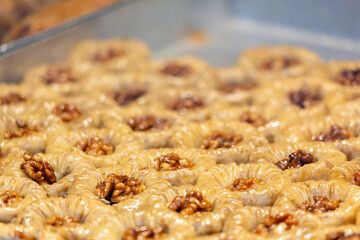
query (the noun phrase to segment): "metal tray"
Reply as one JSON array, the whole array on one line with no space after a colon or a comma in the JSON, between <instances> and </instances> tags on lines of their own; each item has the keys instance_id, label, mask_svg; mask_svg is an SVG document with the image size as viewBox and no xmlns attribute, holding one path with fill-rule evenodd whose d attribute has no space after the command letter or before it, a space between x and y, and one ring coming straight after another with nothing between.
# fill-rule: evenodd
<instances>
[{"instance_id":1,"label":"metal tray","mask_svg":"<svg viewBox=\"0 0 360 240\"><path fill-rule=\"evenodd\" d=\"M246 48L259 45L292 44L305 46L319 53L326 60L337 59L360 60L360 16L358 12L360 5L360 1L346 0L341 1L333 0L305 0L301 1L291 0L258 0L252 1L246 0L126 0L114 4L109 7L38 35L0 46L0 81L20 81L23 74L32 66L43 63L64 60L72 47L81 39L96 38L134 37L145 41L152 49L154 58L169 58L187 54L192 54L203 58L215 66L227 66L233 64L240 53ZM207 36L207 41L201 45L189 39L189 33L195 29L202 32Z\"/></svg>"}]
</instances>

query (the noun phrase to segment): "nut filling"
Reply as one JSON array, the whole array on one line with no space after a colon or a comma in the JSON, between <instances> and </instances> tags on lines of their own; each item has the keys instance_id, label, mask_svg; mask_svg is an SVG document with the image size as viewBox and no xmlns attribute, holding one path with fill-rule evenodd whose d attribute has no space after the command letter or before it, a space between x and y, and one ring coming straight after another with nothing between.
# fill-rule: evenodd
<instances>
[{"instance_id":1,"label":"nut filling","mask_svg":"<svg viewBox=\"0 0 360 240\"><path fill-rule=\"evenodd\" d=\"M0 96L0 105L3 105L18 104L26 101L26 98L21 95L17 93L12 92L5 96Z\"/></svg>"},{"instance_id":2,"label":"nut filling","mask_svg":"<svg viewBox=\"0 0 360 240\"><path fill-rule=\"evenodd\" d=\"M281 224L285 224L285 229L288 230L292 228L294 226L298 225L298 221L292 214L284 212L277 214L274 216L268 215L264 217L262 223L257 226L253 231L255 233L262 235L269 235L273 233L274 227Z\"/></svg>"},{"instance_id":3,"label":"nut filling","mask_svg":"<svg viewBox=\"0 0 360 240\"><path fill-rule=\"evenodd\" d=\"M68 215L66 215L62 217L57 216L53 216L46 219L45 222L46 225L59 226L72 226L80 223L79 219L76 218Z\"/></svg>"},{"instance_id":4,"label":"nut filling","mask_svg":"<svg viewBox=\"0 0 360 240\"><path fill-rule=\"evenodd\" d=\"M36 240L36 238L34 237L28 236L23 233L24 232L19 231L15 231L13 235L11 236L16 239L27 240Z\"/></svg>"},{"instance_id":5,"label":"nut filling","mask_svg":"<svg viewBox=\"0 0 360 240\"><path fill-rule=\"evenodd\" d=\"M189 76L192 72L193 71L191 67L190 66L174 63L170 63L161 69L161 73L163 74L172 76L177 77L185 77Z\"/></svg>"},{"instance_id":6,"label":"nut filling","mask_svg":"<svg viewBox=\"0 0 360 240\"><path fill-rule=\"evenodd\" d=\"M58 84L74 82L76 81L74 77L73 79L72 73L70 69L65 67L59 67L51 66L53 67L49 67L48 69L42 77L42 79L45 83L49 85L52 84Z\"/></svg>"},{"instance_id":7,"label":"nut filling","mask_svg":"<svg viewBox=\"0 0 360 240\"><path fill-rule=\"evenodd\" d=\"M114 49L110 48L112 49L108 49L104 51L102 51L97 53L93 56L92 61L97 62L106 62L114 58L119 57L123 55L124 55L125 51L121 49Z\"/></svg>"},{"instance_id":8,"label":"nut filling","mask_svg":"<svg viewBox=\"0 0 360 240\"><path fill-rule=\"evenodd\" d=\"M136 195L144 191L146 187L140 180L136 178L123 175L119 175L111 173L102 181L97 184L94 194L101 199L105 199L111 203L118 203L134 197Z\"/></svg>"},{"instance_id":9,"label":"nut filling","mask_svg":"<svg viewBox=\"0 0 360 240\"><path fill-rule=\"evenodd\" d=\"M39 184L52 184L56 182L56 178L55 173L53 168L47 161L43 161L42 158L37 155L31 155L28 153L24 153L23 158L25 161L20 165L20 169L23 170L26 175Z\"/></svg>"},{"instance_id":10,"label":"nut filling","mask_svg":"<svg viewBox=\"0 0 360 240\"><path fill-rule=\"evenodd\" d=\"M348 86L356 86L360 85L360 69L356 69L352 70L344 70L339 73L335 78L335 81L343 85Z\"/></svg>"},{"instance_id":11,"label":"nut filling","mask_svg":"<svg viewBox=\"0 0 360 240\"><path fill-rule=\"evenodd\" d=\"M226 188L231 191L235 191L242 192L250 189L254 189L260 186L265 184L261 182L256 178L254 177L251 177L247 178L239 178L235 180L234 179L233 185Z\"/></svg>"},{"instance_id":12,"label":"nut filling","mask_svg":"<svg viewBox=\"0 0 360 240\"><path fill-rule=\"evenodd\" d=\"M344 129L338 125L333 125L329 128L331 129L327 132L320 132L317 136L313 136L312 139L314 141L335 142L333 141L340 140L348 139L355 136L354 135L352 132L345 129Z\"/></svg>"},{"instance_id":13,"label":"nut filling","mask_svg":"<svg viewBox=\"0 0 360 240\"><path fill-rule=\"evenodd\" d=\"M242 136L233 134L225 134L221 132L217 131L215 131L209 136L205 138L201 144L201 148L206 149L228 148L234 147L238 144L243 140Z\"/></svg>"},{"instance_id":14,"label":"nut filling","mask_svg":"<svg viewBox=\"0 0 360 240\"><path fill-rule=\"evenodd\" d=\"M52 113L58 116L65 122L69 122L79 118L80 117L82 113L81 112L75 105L67 103L63 103L54 107Z\"/></svg>"},{"instance_id":15,"label":"nut filling","mask_svg":"<svg viewBox=\"0 0 360 240\"><path fill-rule=\"evenodd\" d=\"M123 240L149 240L153 239L156 240L160 239L161 235L163 234L163 230L161 227L157 227L151 228L147 226L140 226L130 229L128 229L124 234Z\"/></svg>"},{"instance_id":16,"label":"nut filling","mask_svg":"<svg viewBox=\"0 0 360 240\"><path fill-rule=\"evenodd\" d=\"M289 98L292 104L296 105L301 108L307 108L315 105L319 102L320 102L322 98L320 94L318 93L314 93L310 91L307 89L300 89L302 90L294 91L289 93Z\"/></svg>"},{"instance_id":17,"label":"nut filling","mask_svg":"<svg viewBox=\"0 0 360 240\"><path fill-rule=\"evenodd\" d=\"M130 104L139 98L146 94L146 90L142 89L130 89L126 91L114 91L109 93L110 97L114 99L117 103L118 105L122 106L126 106Z\"/></svg>"},{"instance_id":18,"label":"nut filling","mask_svg":"<svg viewBox=\"0 0 360 240\"><path fill-rule=\"evenodd\" d=\"M295 57L289 56L285 56L283 57L275 57L270 59L266 61L261 64L261 68L264 70L270 71L273 70L281 70L296 66L300 64L300 60Z\"/></svg>"},{"instance_id":19,"label":"nut filling","mask_svg":"<svg viewBox=\"0 0 360 240\"><path fill-rule=\"evenodd\" d=\"M185 196L176 196L171 202L167 204L167 207L172 210L178 212L183 215L192 215L198 212L198 213L202 213L211 211L212 209L211 203L204 199L201 193L193 190L188 192Z\"/></svg>"},{"instance_id":20,"label":"nut filling","mask_svg":"<svg viewBox=\"0 0 360 240\"><path fill-rule=\"evenodd\" d=\"M106 141L96 136L90 139L90 142L87 138L83 138L74 145L82 151L89 155L97 156L102 155L108 155L113 153L113 147Z\"/></svg>"},{"instance_id":21,"label":"nut filling","mask_svg":"<svg viewBox=\"0 0 360 240\"><path fill-rule=\"evenodd\" d=\"M319 195L314 197L314 202L309 202L311 201L307 200L301 204L300 209L313 213L321 213L329 211L332 211L336 209L340 206L341 200L330 200L325 196Z\"/></svg>"},{"instance_id":22,"label":"nut filling","mask_svg":"<svg viewBox=\"0 0 360 240\"><path fill-rule=\"evenodd\" d=\"M174 153L170 153L170 154L163 155L155 159L155 166L156 170L161 171L174 171L186 168L192 168L194 165L194 163L184 158L180 158L180 156Z\"/></svg>"},{"instance_id":23,"label":"nut filling","mask_svg":"<svg viewBox=\"0 0 360 240\"><path fill-rule=\"evenodd\" d=\"M17 202L19 202L23 199L18 193L14 191L8 190L9 191L4 191L0 192L0 207L8 207L12 205Z\"/></svg>"},{"instance_id":24,"label":"nut filling","mask_svg":"<svg viewBox=\"0 0 360 240\"><path fill-rule=\"evenodd\" d=\"M357 233L347 234L344 232L334 232L336 233L331 233L327 234L327 240L360 240L360 233Z\"/></svg>"},{"instance_id":25,"label":"nut filling","mask_svg":"<svg viewBox=\"0 0 360 240\"><path fill-rule=\"evenodd\" d=\"M308 164L316 162L312 154L306 153L305 152L301 150L298 150L288 155L288 157L276 163L276 165L279 169L284 170L292 168L299 168L305 165L306 164Z\"/></svg>"},{"instance_id":26,"label":"nut filling","mask_svg":"<svg viewBox=\"0 0 360 240\"><path fill-rule=\"evenodd\" d=\"M239 120L243 122L246 122L253 125L255 127L260 127L265 125L266 124L266 120L262 117L254 112L246 111L239 117Z\"/></svg>"},{"instance_id":27,"label":"nut filling","mask_svg":"<svg viewBox=\"0 0 360 240\"><path fill-rule=\"evenodd\" d=\"M5 132L4 137L5 139L9 139L21 137L28 136L34 133L39 132L40 129L36 126L32 127L29 127L25 121L20 120L16 120L16 122L17 128L13 130L8 130L10 131Z\"/></svg>"},{"instance_id":28,"label":"nut filling","mask_svg":"<svg viewBox=\"0 0 360 240\"><path fill-rule=\"evenodd\" d=\"M135 131L140 131L157 130L161 130L165 128L170 126L170 124L168 120L164 118L155 118L155 117L151 115L147 115L145 116L139 117L135 117L128 119L128 125Z\"/></svg>"},{"instance_id":29,"label":"nut filling","mask_svg":"<svg viewBox=\"0 0 360 240\"><path fill-rule=\"evenodd\" d=\"M173 103L170 108L175 111L177 111L182 115L186 114L189 110L193 110L204 107L204 103L202 99L198 97L194 96L189 96L185 97L181 97L174 102Z\"/></svg>"},{"instance_id":30,"label":"nut filling","mask_svg":"<svg viewBox=\"0 0 360 240\"><path fill-rule=\"evenodd\" d=\"M350 180L350 181L352 184L360 186L360 169L359 169L355 171L353 176Z\"/></svg>"}]
</instances>

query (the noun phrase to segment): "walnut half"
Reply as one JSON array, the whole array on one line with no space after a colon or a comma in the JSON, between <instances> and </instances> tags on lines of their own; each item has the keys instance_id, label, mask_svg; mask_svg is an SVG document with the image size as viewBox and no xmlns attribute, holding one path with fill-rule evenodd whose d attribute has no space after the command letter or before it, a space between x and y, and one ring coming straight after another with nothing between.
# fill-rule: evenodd
<instances>
[{"instance_id":1,"label":"walnut half","mask_svg":"<svg viewBox=\"0 0 360 240\"><path fill-rule=\"evenodd\" d=\"M24 153L23 158L25 161L20 165L20 169L22 169L26 175L39 184L52 184L56 182L56 178L55 173L53 168L47 161L43 161L42 158L36 155L35 156L31 155L28 153Z\"/></svg>"}]
</instances>

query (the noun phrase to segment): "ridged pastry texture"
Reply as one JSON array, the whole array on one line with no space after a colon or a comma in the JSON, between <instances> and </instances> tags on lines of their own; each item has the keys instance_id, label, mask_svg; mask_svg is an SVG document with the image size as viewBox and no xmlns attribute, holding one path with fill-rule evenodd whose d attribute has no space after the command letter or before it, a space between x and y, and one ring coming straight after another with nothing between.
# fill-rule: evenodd
<instances>
[{"instance_id":1,"label":"ridged pastry texture","mask_svg":"<svg viewBox=\"0 0 360 240\"><path fill-rule=\"evenodd\" d=\"M63 62L44 64L30 69L20 84L0 84L0 238L78 240L117 240L164 239L181 240L302 239L343 240L360 236L360 130L359 126L360 108L360 61L341 61L323 62L316 53L299 46L266 46L245 50L233 66L214 67L196 56L186 56L164 59L152 59L148 45L134 38L105 40L86 40L78 44Z\"/></svg>"}]
</instances>

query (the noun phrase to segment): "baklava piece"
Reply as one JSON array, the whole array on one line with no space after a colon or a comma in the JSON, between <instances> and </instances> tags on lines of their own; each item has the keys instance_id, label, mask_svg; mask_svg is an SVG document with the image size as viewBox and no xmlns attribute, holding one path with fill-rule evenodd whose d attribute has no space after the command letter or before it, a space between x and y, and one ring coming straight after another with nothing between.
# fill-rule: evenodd
<instances>
[{"instance_id":1,"label":"baklava piece","mask_svg":"<svg viewBox=\"0 0 360 240\"><path fill-rule=\"evenodd\" d=\"M169 181L172 186L178 186L186 184L195 184L199 175L200 174L216 164L215 158L207 155L198 153L196 150L170 149L163 149L159 150L149 150L139 151L128 155L121 164L130 164L134 169L145 170L152 169L156 171L168 181Z\"/></svg>"},{"instance_id":2,"label":"baklava piece","mask_svg":"<svg viewBox=\"0 0 360 240\"><path fill-rule=\"evenodd\" d=\"M250 162L255 163L263 162L272 164L281 170L287 175L288 175L293 182L300 182L310 180L328 180L329 172L333 167L343 165L346 161L346 156L335 148L333 145L324 143L277 143L259 147L250 155Z\"/></svg>"},{"instance_id":3,"label":"baklava piece","mask_svg":"<svg viewBox=\"0 0 360 240\"><path fill-rule=\"evenodd\" d=\"M86 73L90 71L102 70L111 71L117 71L117 72L139 68L143 65L148 62L150 53L148 47L140 41L129 38L122 39L111 39L106 41L86 40L78 44L71 52L69 58L70 63L77 72Z\"/></svg>"},{"instance_id":4,"label":"baklava piece","mask_svg":"<svg viewBox=\"0 0 360 240\"><path fill-rule=\"evenodd\" d=\"M215 188L224 189L235 198L240 199L245 206L271 206L275 201L282 190L291 184L290 178L274 166L265 163L251 164L244 164L236 165L234 162L226 165L219 165L214 167L200 175L198 181L197 185L202 186L206 186Z\"/></svg>"},{"instance_id":5,"label":"baklava piece","mask_svg":"<svg viewBox=\"0 0 360 240\"><path fill-rule=\"evenodd\" d=\"M49 196L67 197L68 189L79 174L85 171L89 171L96 168L93 163L84 159L79 155L66 153L50 154L40 154L32 155L28 153L24 153L23 157L15 160L5 168L3 175L21 177L27 178L35 182L43 187Z\"/></svg>"},{"instance_id":6,"label":"baklava piece","mask_svg":"<svg viewBox=\"0 0 360 240\"><path fill-rule=\"evenodd\" d=\"M210 121L199 123L191 123L180 128L175 133L171 141L173 146L184 148L198 149L201 152L206 153L215 157L218 163L228 163L230 162L243 163L248 161L250 152L256 147L267 143L267 141L263 135L255 128L249 124L235 121L222 121Z\"/></svg>"},{"instance_id":7,"label":"baklava piece","mask_svg":"<svg viewBox=\"0 0 360 240\"><path fill-rule=\"evenodd\" d=\"M4 176L0 176L0 221L7 223L13 222L19 213L28 205L34 201L38 199L46 198L46 192L39 185L28 179L19 177Z\"/></svg>"},{"instance_id":8,"label":"baklava piece","mask_svg":"<svg viewBox=\"0 0 360 240\"><path fill-rule=\"evenodd\" d=\"M131 210L138 208L144 205L148 196L157 192L166 190L168 187L166 180L159 177L157 173L153 171L148 172L144 171L134 171L128 168L124 168L119 166L113 166L115 167L100 168L90 171L85 172L77 177L77 178L70 188L69 193L71 195L85 196L92 199L98 200L108 205L112 205L116 208L126 210L126 209Z\"/></svg>"},{"instance_id":9,"label":"baklava piece","mask_svg":"<svg viewBox=\"0 0 360 240\"><path fill-rule=\"evenodd\" d=\"M315 68L321 64L321 61L318 55L304 48L284 45L269 47L268 46L255 48L247 50L238 58L238 66L247 73L254 75L258 79L262 81L277 80L284 77L295 77L308 74Z\"/></svg>"},{"instance_id":10,"label":"baklava piece","mask_svg":"<svg viewBox=\"0 0 360 240\"><path fill-rule=\"evenodd\" d=\"M324 225L335 226L339 226L341 225L355 223L356 212L359 206L358 200L360 192L357 187L342 181L309 181L302 183L296 183L290 186L281 193L274 205L279 211L294 211L301 210L304 214L309 213L317 217L313 220L319 222Z\"/></svg>"}]
</instances>

